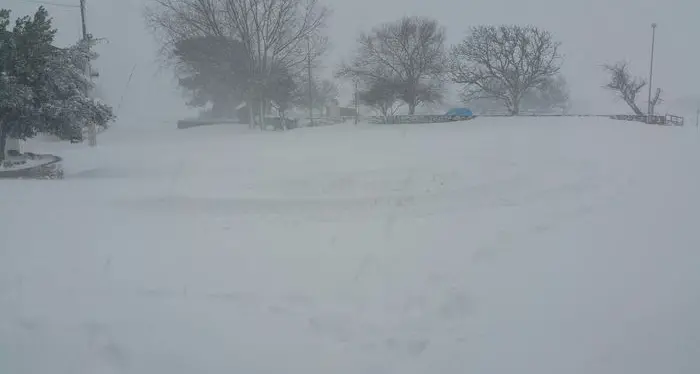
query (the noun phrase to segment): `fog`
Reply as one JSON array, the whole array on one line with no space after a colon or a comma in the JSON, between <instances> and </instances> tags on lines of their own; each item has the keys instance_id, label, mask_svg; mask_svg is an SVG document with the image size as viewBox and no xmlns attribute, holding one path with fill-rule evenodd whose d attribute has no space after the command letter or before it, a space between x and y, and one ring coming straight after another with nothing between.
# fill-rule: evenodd
<instances>
[{"instance_id":1,"label":"fog","mask_svg":"<svg viewBox=\"0 0 700 374\"><path fill-rule=\"evenodd\" d=\"M606 79L599 65L625 59L630 61L633 74L648 77L651 39L651 23L658 22L653 87L662 87L666 99L657 110L689 116L694 114L696 102L700 101L697 88L700 83L700 50L697 46L700 24L696 19L700 11L700 2L691 0L585 0L473 0L469 2L409 0L328 0L323 3L333 10L327 30L332 46L324 61L324 70L316 73L330 76L336 65L353 52L358 34L382 22L395 20L403 16L423 15L435 18L447 28L448 44L458 43L469 26L480 24L530 24L550 30L562 43L562 51L565 57L562 70L570 86L574 112L595 113L629 112L625 104L601 88ZM147 125L151 121L173 121L194 112L186 107L170 69L160 67L157 61L158 44L144 24L143 10L149 0L87 0L88 29L94 36L109 41L98 46L101 57L96 63L101 75L98 85L105 100L117 110L119 124ZM80 37L80 8L46 4L58 30L57 43L70 44ZM3 0L1 6L11 8L15 17L33 12L39 4L26 0ZM339 82L341 90L340 103L347 103L351 94L350 84ZM56 0L49 2L71 5L79 0ZM133 80L126 85L133 70Z\"/></svg>"}]
</instances>

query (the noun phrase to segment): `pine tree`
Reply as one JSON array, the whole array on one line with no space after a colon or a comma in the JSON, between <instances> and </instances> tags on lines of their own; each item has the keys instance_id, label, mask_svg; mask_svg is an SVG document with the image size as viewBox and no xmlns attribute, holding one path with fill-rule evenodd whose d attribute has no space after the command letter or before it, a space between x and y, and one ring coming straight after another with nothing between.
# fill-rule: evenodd
<instances>
[{"instance_id":1,"label":"pine tree","mask_svg":"<svg viewBox=\"0 0 700 374\"><path fill-rule=\"evenodd\" d=\"M86 73L87 64L97 56L90 49L93 42L90 38L68 48L62 49L56 48L46 67L46 73L42 77L41 84L37 85L36 92L42 103L41 114L44 124L44 128L63 139L70 139L81 138L83 129L88 127L90 123L94 123L98 126L106 126L114 117L112 109L98 100L91 98L88 94L94 85Z\"/></svg>"},{"instance_id":2,"label":"pine tree","mask_svg":"<svg viewBox=\"0 0 700 374\"><path fill-rule=\"evenodd\" d=\"M18 19L12 31L8 30L10 23L10 10L0 10L0 160L4 159L6 139L10 137L23 139L35 136L39 129L35 126L26 126L36 121L40 104L32 88L36 84L50 57L50 49L55 33L51 26L48 14L44 8L39 8L33 18L28 16Z\"/></svg>"},{"instance_id":3,"label":"pine tree","mask_svg":"<svg viewBox=\"0 0 700 374\"><path fill-rule=\"evenodd\" d=\"M98 57L89 50L93 39L82 41L69 48L58 48L52 45L56 31L51 25L51 20L46 10L41 6L32 17L26 16L17 20L13 29L8 31L11 13L7 10L0 10L0 160L4 159L6 141L8 137L23 139L34 137L40 132L55 134L63 139L82 138L82 129L91 122L95 123L99 126L106 126L114 117L112 108L87 96L92 84L86 73L86 67L90 60Z\"/></svg>"}]
</instances>

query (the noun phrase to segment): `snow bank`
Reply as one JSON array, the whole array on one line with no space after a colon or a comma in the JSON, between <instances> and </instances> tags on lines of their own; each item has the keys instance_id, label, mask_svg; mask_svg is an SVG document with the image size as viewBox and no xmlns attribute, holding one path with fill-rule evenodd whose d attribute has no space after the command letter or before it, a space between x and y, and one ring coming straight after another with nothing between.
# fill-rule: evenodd
<instances>
[{"instance_id":1,"label":"snow bank","mask_svg":"<svg viewBox=\"0 0 700 374\"><path fill-rule=\"evenodd\" d=\"M9 157L4 160L4 162L0 162L0 172L11 171L17 171L29 169L34 168L55 160L54 158L50 157L34 158L36 159L13 157Z\"/></svg>"},{"instance_id":2,"label":"snow bank","mask_svg":"<svg viewBox=\"0 0 700 374\"><path fill-rule=\"evenodd\" d=\"M257 132L217 126L180 131L170 128L116 127L100 137L99 147L47 150L64 157L65 181L0 181L0 372L5 373L387 373L696 373L700 371L700 262L698 137L693 130L596 119L483 118L461 123L391 126L345 125L281 132Z\"/></svg>"}]
</instances>

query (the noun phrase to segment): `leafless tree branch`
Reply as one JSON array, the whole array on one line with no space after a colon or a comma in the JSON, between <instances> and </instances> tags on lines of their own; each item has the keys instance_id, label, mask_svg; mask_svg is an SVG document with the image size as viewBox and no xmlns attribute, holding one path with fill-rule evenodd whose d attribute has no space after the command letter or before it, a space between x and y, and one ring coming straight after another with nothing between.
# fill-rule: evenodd
<instances>
[{"instance_id":1,"label":"leafless tree branch","mask_svg":"<svg viewBox=\"0 0 700 374\"><path fill-rule=\"evenodd\" d=\"M321 5L318 0L154 0L155 4L146 10L146 18L147 22L161 42L163 56L172 61L173 46L179 41L193 37L216 36L238 41L242 44L247 57L248 77L247 102L261 102L260 115L262 120L264 108L266 92L272 85L274 69L292 73L299 70L309 56L315 60L324 52L328 41L322 36L329 10ZM306 46L313 46L311 52Z\"/></svg>"},{"instance_id":2,"label":"leafless tree branch","mask_svg":"<svg viewBox=\"0 0 700 374\"><path fill-rule=\"evenodd\" d=\"M629 107L633 110L636 115L644 115L643 111L638 106L636 103L637 96L646 84L645 80L637 77L633 77L629 71L629 64L626 62L619 62L613 65L607 64L602 67L610 74L610 80L604 87L609 90L614 92L618 97L622 98ZM657 98L661 93L659 89Z\"/></svg>"},{"instance_id":3,"label":"leafless tree branch","mask_svg":"<svg viewBox=\"0 0 700 374\"><path fill-rule=\"evenodd\" d=\"M423 102L440 99L438 95L425 95L425 88L422 93L420 89L429 86L429 82L442 79L445 73L446 59L445 46L445 30L434 20L421 17L405 17L396 22L383 24L375 28L369 33L360 35L358 39L358 50L353 60L348 64L341 65L337 72L337 76L352 77L358 78L373 84L389 80L402 83L394 87L401 89L401 98L409 107L409 113L413 114L416 107Z\"/></svg>"},{"instance_id":4,"label":"leafless tree branch","mask_svg":"<svg viewBox=\"0 0 700 374\"><path fill-rule=\"evenodd\" d=\"M515 115L519 113L521 99L527 91L541 84L559 72L562 58L559 52L560 43L555 41L550 32L531 26L478 26L472 28L469 35L458 45L451 50L450 73L453 82L463 85L463 99L497 99L504 102L511 114Z\"/></svg>"}]
</instances>

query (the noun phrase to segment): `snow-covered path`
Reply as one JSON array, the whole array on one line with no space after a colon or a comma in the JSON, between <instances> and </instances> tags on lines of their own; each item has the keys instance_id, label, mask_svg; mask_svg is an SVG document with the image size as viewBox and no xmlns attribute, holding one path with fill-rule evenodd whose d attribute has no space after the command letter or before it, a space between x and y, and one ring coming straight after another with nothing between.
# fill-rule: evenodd
<instances>
[{"instance_id":1,"label":"snow-covered path","mask_svg":"<svg viewBox=\"0 0 700 374\"><path fill-rule=\"evenodd\" d=\"M176 131L168 129L114 129L104 135L97 150L77 149L62 152L67 176L63 181L0 181L0 373L402 373L700 373L700 141L694 130L592 119L501 119L437 125L379 126L339 126L278 133L251 133L220 127Z\"/></svg>"}]
</instances>

